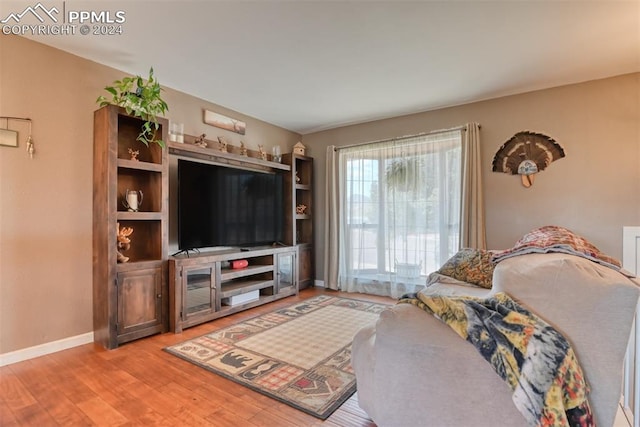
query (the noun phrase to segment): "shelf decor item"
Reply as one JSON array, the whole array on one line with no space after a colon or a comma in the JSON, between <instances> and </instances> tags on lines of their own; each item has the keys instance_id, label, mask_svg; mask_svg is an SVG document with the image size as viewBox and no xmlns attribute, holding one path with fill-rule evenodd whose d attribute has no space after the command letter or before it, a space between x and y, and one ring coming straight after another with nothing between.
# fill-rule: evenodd
<instances>
[{"instance_id":1,"label":"shelf decor item","mask_svg":"<svg viewBox=\"0 0 640 427\"><path fill-rule=\"evenodd\" d=\"M184 123L170 122L169 129L169 141L179 143L184 143Z\"/></svg>"},{"instance_id":2,"label":"shelf decor item","mask_svg":"<svg viewBox=\"0 0 640 427\"><path fill-rule=\"evenodd\" d=\"M124 256L121 251L129 250L131 246L131 240L129 237L133 232L133 227L123 227L121 228L119 222L117 225L117 259L118 263L125 263L129 261L129 257Z\"/></svg>"},{"instance_id":3,"label":"shelf decor item","mask_svg":"<svg viewBox=\"0 0 640 427\"><path fill-rule=\"evenodd\" d=\"M224 137L220 136L217 137L219 144L219 151L222 152L227 153L228 151L228 143Z\"/></svg>"},{"instance_id":4,"label":"shelf decor item","mask_svg":"<svg viewBox=\"0 0 640 427\"><path fill-rule=\"evenodd\" d=\"M130 190L126 189L123 204L127 208L129 212L138 212L139 209L142 203L143 198L143 194L142 190Z\"/></svg>"},{"instance_id":5,"label":"shelf decor item","mask_svg":"<svg viewBox=\"0 0 640 427\"><path fill-rule=\"evenodd\" d=\"M231 270L232 269L241 269L245 268L249 265L247 260L245 259L241 259L237 260L234 260L230 261Z\"/></svg>"},{"instance_id":6,"label":"shelf decor item","mask_svg":"<svg viewBox=\"0 0 640 427\"><path fill-rule=\"evenodd\" d=\"M194 144L202 148L206 148L208 144L207 143L205 139L206 135L207 134L201 134L200 136L195 139Z\"/></svg>"},{"instance_id":7,"label":"shelf decor item","mask_svg":"<svg viewBox=\"0 0 640 427\"><path fill-rule=\"evenodd\" d=\"M295 144L293 148L293 154L296 154L304 156L305 155L306 147L300 142L299 142Z\"/></svg>"},{"instance_id":8,"label":"shelf decor item","mask_svg":"<svg viewBox=\"0 0 640 427\"><path fill-rule=\"evenodd\" d=\"M267 161L267 155L265 149L264 151L264 146L261 144L259 144L258 147L259 151L259 155L260 159Z\"/></svg>"},{"instance_id":9,"label":"shelf decor item","mask_svg":"<svg viewBox=\"0 0 640 427\"><path fill-rule=\"evenodd\" d=\"M279 163L281 163L282 160L281 149L279 145L275 145L277 146L272 147L272 161Z\"/></svg>"},{"instance_id":10,"label":"shelf decor item","mask_svg":"<svg viewBox=\"0 0 640 427\"><path fill-rule=\"evenodd\" d=\"M153 74L153 69L151 66L147 80L138 75L134 77L125 77L119 80L114 81L112 86L106 86L104 89L112 95L112 99L108 99L104 96L99 96L96 101L101 107L111 104L123 107L129 115L142 119L144 122L137 139L148 147L150 143L155 143L164 149L165 143L161 138L157 138L156 132L161 128L157 118L168 111L167 103L162 99L161 94L162 89L159 83Z\"/></svg>"}]
</instances>

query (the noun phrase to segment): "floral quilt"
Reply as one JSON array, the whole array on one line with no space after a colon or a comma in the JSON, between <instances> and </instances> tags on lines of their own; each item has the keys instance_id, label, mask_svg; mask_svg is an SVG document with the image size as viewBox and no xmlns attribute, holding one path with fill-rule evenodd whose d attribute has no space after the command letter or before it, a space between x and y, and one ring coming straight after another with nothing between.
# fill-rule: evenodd
<instances>
[{"instance_id":1,"label":"floral quilt","mask_svg":"<svg viewBox=\"0 0 640 427\"><path fill-rule=\"evenodd\" d=\"M510 257L532 253L540 253L557 252L580 256L591 260L595 262L617 270L621 270L621 265L620 261L605 254L586 239L563 227L550 225L535 229L520 238L512 248L494 253L492 261L496 263Z\"/></svg>"}]
</instances>

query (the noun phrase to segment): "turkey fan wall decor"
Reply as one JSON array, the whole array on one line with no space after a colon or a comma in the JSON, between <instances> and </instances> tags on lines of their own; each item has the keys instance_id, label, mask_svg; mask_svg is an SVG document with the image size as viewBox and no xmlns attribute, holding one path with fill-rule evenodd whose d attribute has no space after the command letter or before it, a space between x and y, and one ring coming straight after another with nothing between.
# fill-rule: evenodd
<instances>
[{"instance_id":1,"label":"turkey fan wall decor","mask_svg":"<svg viewBox=\"0 0 640 427\"><path fill-rule=\"evenodd\" d=\"M565 157L565 150L552 138L543 134L526 131L522 131L517 133L499 148L493 159L493 171L506 173L514 175L517 174L521 175L522 184L527 188L533 185L535 174L543 170L552 162L560 158Z\"/></svg>"}]
</instances>

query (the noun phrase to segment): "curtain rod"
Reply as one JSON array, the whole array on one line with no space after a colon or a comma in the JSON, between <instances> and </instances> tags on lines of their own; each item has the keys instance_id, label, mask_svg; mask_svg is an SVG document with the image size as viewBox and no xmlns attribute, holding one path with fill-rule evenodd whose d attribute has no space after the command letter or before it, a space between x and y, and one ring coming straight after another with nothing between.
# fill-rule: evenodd
<instances>
[{"instance_id":1,"label":"curtain rod","mask_svg":"<svg viewBox=\"0 0 640 427\"><path fill-rule=\"evenodd\" d=\"M338 151L343 149L366 145L386 142L390 142L405 139L429 135L451 131L460 130L467 131L467 125L462 125L456 127L445 129L431 131L422 133L391 138L372 141L365 142L346 145L335 147L333 151Z\"/></svg>"}]
</instances>

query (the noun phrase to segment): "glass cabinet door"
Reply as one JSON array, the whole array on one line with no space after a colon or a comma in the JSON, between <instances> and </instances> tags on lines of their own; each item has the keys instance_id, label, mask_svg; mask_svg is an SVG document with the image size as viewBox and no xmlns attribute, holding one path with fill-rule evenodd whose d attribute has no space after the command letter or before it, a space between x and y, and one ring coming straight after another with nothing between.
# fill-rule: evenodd
<instances>
[{"instance_id":1,"label":"glass cabinet door","mask_svg":"<svg viewBox=\"0 0 640 427\"><path fill-rule=\"evenodd\" d=\"M290 253L284 253L278 254L277 263L277 272L278 292L295 287L297 281L296 277L295 262L295 251Z\"/></svg>"},{"instance_id":2,"label":"glass cabinet door","mask_svg":"<svg viewBox=\"0 0 640 427\"><path fill-rule=\"evenodd\" d=\"M192 315L215 311L215 270L213 265L205 267L189 268L184 268L183 273L183 311L182 316L184 321Z\"/></svg>"}]
</instances>

